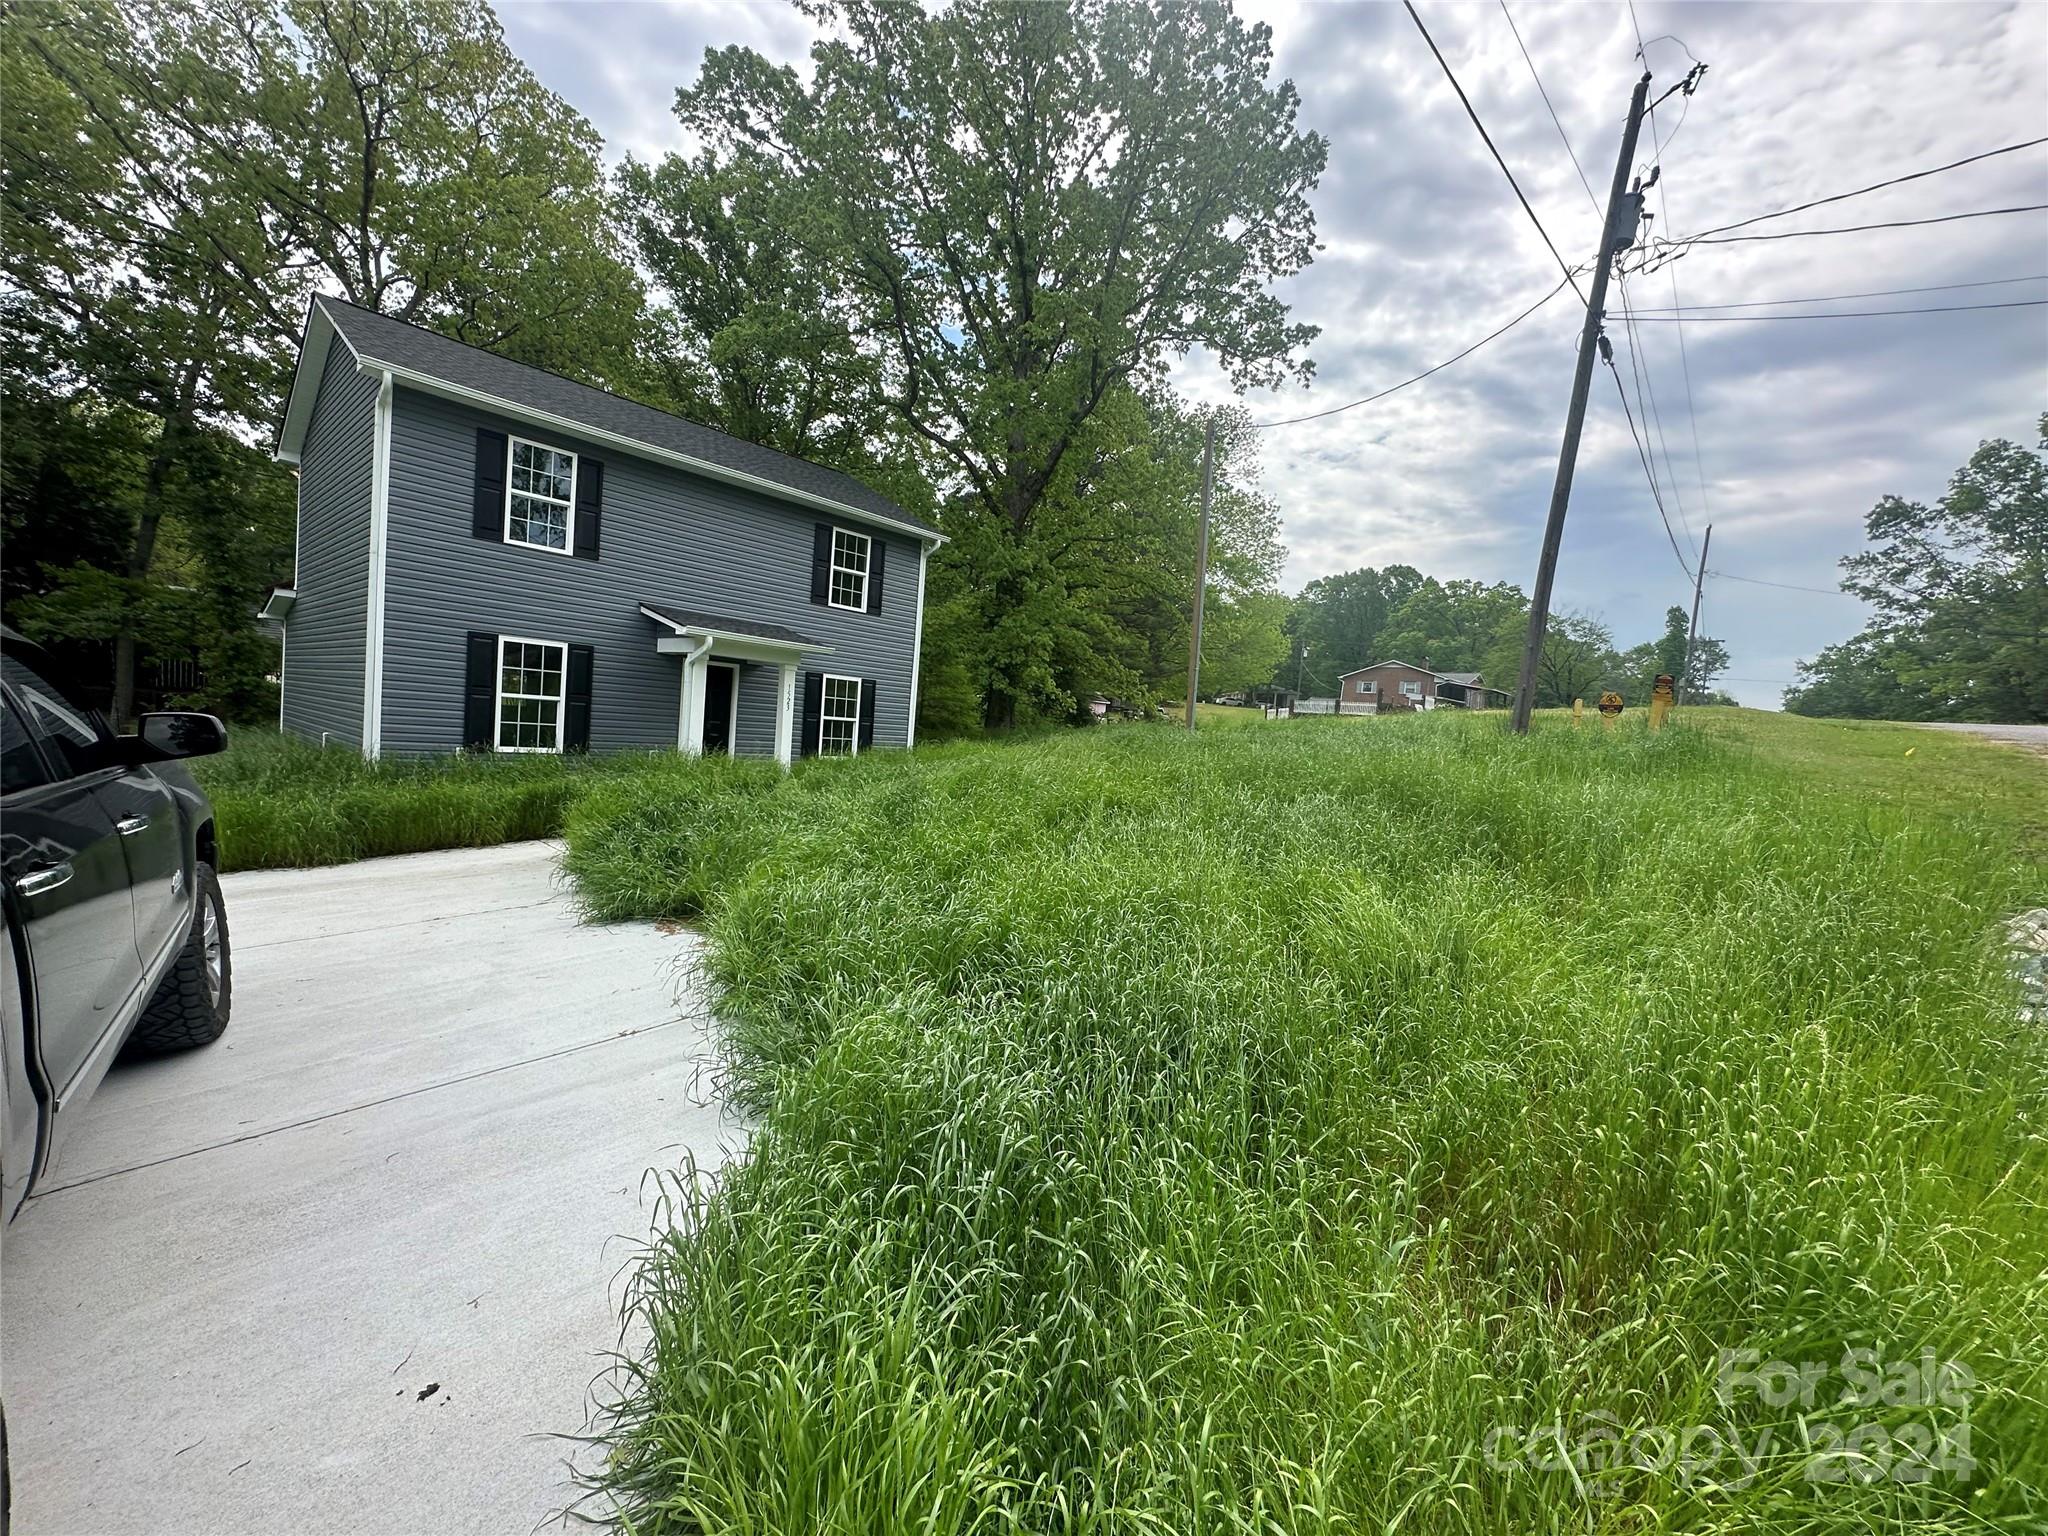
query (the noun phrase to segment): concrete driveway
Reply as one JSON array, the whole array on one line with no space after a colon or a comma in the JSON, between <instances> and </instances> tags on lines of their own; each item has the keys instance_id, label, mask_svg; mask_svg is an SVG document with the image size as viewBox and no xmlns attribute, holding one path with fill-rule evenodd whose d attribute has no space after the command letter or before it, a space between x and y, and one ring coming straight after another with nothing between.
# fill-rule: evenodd
<instances>
[{"instance_id":1,"label":"concrete driveway","mask_svg":"<svg viewBox=\"0 0 2048 1536\"><path fill-rule=\"evenodd\" d=\"M708 1033L689 972L697 940L647 925L579 926L556 871L554 845L529 844L378 860L329 870L251 873L224 880L234 953L234 1017L220 1043L188 1056L118 1067L99 1091L56 1173L4 1237L4 1393L20 1536L112 1532L527 1532L577 1498L566 1465L588 1416L588 1389L618 1341L618 1272L650 1225L649 1168L719 1164L744 1138L711 1098Z\"/></svg>"},{"instance_id":2,"label":"concrete driveway","mask_svg":"<svg viewBox=\"0 0 2048 1536\"><path fill-rule=\"evenodd\" d=\"M1999 743L2025 748L2038 753L2048 754L2048 725L2013 724L1933 723L1928 728L1952 732L1976 735Z\"/></svg>"}]
</instances>

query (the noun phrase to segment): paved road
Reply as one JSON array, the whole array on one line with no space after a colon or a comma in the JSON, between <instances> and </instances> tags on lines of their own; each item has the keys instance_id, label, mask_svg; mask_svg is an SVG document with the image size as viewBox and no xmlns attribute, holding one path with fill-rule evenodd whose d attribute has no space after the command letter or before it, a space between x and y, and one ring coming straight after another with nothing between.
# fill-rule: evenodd
<instances>
[{"instance_id":1,"label":"paved road","mask_svg":"<svg viewBox=\"0 0 2048 1536\"><path fill-rule=\"evenodd\" d=\"M1957 723L1940 723L1930 725L1932 729L1978 735L1990 740L2031 749L2037 752L2048 753L2048 725L2012 725Z\"/></svg>"},{"instance_id":2,"label":"paved road","mask_svg":"<svg viewBox=\"0 0 2048 1536\"><path fill-rule=\"evenodd\" d=\"M744 1140L707 1092L709 1039L686 972L697 941L645 925L579 926L558 883L551 844L382 859L332 870L233 875L224 882L235 951L234 1021L219 1044L189 1056L115 1069L49 1186L5 1234L4 1388L20 1536L83 1532L526 1532L576 1497L564 1464L587 1417L586 1390L617 1340L616 1275L650 1220L642 1174L693 1156L712 1167Z\"/></svg>"}]
</instances>

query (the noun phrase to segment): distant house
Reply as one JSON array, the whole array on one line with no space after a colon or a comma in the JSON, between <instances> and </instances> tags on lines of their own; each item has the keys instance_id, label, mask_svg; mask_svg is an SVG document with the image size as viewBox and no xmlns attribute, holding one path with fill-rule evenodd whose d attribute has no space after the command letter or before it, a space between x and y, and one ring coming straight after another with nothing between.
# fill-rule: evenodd
<instances>
[{"instance_id":1,"label":"distant house","mask_svg":"<svg viewBox=\"0 0 2048 1536\"><path fill-rule=\"evenodd\" d=\"M1499 707L1507 701L1506 692L1485 686L1479 672L1442 673L1396 660L1388 660L1341 675L1339 709L1345 713L1393 713L1442 707L1475 708Z\"/></svg>"},{"instance_id":2,"label":"distant house","mask_svg":"<svg viewBox=\"0 0 2048 1536\"><path fill-rule=\"evenodd\" d=\"M1437 674L1439 707L1457 706L1472 709L1506 707L1513 697L1509 691L1485 686L1480 672L1447 672Z\"/></svg>"},{"instance_id":3,"label":"distant house","mask_svg":"<svg viewBox=\"0 0 2048 1536\"><path fill-rule=\"evenodd\" d=\"M368 756L458 751L530 753L665 747L780 759L911 744L926 562L941 534L851 477L331 298L313 301L276 453L299 474L296 580L271 594L262 615L283 627L282 726L292 734L354 746Z\"/></svg>"}]
</instances>

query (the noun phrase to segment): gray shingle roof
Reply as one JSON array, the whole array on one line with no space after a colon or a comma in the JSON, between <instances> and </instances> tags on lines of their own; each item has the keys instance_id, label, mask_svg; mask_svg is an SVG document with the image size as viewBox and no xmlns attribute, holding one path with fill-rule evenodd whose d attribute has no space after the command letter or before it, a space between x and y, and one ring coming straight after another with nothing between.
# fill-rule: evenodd
<instances>
[{"instance_id":1,"label":"gray shingle roof","mask_svg":"<svg viewBox=\"0 0 2048 1536\"><path fill-rule=\"evenodd\" d=\"M784 626L744 619L724 617L651 602L644 602L640 605L644 611L674 626L749 636L795 646L816 647L818 643Z\"/></svg>"},{"instance_id":2,"label":"gray shingle roof","mask_svg":"<svg viewBox=\"0 0 2048 1536\"><path fill-rule=\"evenodd\" d=\"M763 479L858 510L935 533L929 524L847 474L742 439L624 397L559 376L330 296L318 301L357 355L529 409Z\"/></svg>"},{"instance_id":3,"label":"gray shingle roof","mask_svg":"<svg viewBox=\"0 0 2048 1536\"><path fill-rule=\"evenodd\" d=\"M1482 673L1474 672L1447 672L1436 674L1441 681L1463 686L1479 685Z\"/></svg>"}]
</instances>

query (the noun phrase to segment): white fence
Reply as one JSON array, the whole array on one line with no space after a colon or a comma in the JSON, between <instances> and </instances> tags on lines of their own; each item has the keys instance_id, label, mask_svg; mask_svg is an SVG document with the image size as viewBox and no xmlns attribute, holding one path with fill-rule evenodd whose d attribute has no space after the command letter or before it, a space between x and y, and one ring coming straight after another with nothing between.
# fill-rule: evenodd
<instances>
[{"instance_id":1,"label":"white fence","mask_svg":"<svg viewBox=\"0 0 2048 1536\"><path fill-rule=\"evenodd\" d=\"M1377 713L1376 702L1340 701L1334 698L1322 697L1304 697L1296 699L1292 712L1297 715L1372 715ZM1269 708L1268 712L1269 718L1282 716L1285 711Z\"/></svg>"}]
</instances>

